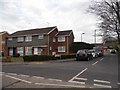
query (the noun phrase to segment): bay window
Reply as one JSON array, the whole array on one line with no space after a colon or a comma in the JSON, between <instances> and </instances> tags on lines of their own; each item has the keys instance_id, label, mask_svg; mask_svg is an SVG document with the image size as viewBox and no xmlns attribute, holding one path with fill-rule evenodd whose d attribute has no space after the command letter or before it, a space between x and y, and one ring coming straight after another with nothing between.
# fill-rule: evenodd
<instances>
[{"instance_id":1,"label":"bay window","mask_svg":"<svg viewBox=\"0 0 120 90\"><path fill-rule=\"evenodd\" d=\"M23 56L23 47L17 47L17 53L21 55L19 56Z\"/></svg>"},{"instance_id":2,"label":"bay window","mask_svg":"<svg viewBox=\"0 0 120 90\"><path fill-rule=\"evenodd\" d=\"M25 55L32 55L32 47L25 47L25 52L26 50Z\"/></svg>"}]
</instances>

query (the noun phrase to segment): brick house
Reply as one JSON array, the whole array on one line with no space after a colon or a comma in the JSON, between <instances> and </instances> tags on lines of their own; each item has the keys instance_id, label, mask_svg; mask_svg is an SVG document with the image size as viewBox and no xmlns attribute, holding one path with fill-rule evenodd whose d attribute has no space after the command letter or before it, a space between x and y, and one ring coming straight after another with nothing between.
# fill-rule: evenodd
<instances>
[{"instance_id":1,"label":"brick house","mask_svg":"<svg viewBox=\"0 0 120 90\"><path fill-rule=\"evenodd\" d=\"M41 28L28 30L18 31L14 33L9 35L8 38L7 43L8 49L8 53L11 57L12 56L18 53L21 55L19 56L30 55L52 55L57 54L61 52L61 54L67 54L72 53L70 52L72 51L68 50L70 46L70 43L73 42L74 37L71 29L71 31L58 31L57 27L56 26L54 27ZM64 43L62 42L58 42L59 36L66 36L64 37L65 39ZM66 47L63 48L64 47L60 47L58 46L62 46L61 45ZM65 49L63 53L62 49ZM64 35L61 34L63 33ZM68 44L69 42L69 46Z\"/></svg>"},{"instance_id":2,"label":"brick house","mask_svg":"<svg viewBox=\"0 0 120 90\"><path fill-rule=\"evenodd\" d=\"M60 54L71 54L72 53L71 46L74 41L74 36L72 30L67 30L65 31L59 31L56 36L57 40L57 47L58 45L57 49L57 53Z\"/></svg>"},{"instance_id":3,"label":"brick house","mask_svg":"<svg viewBox=\"0 0 120 90\"><path fill-rule=\"evenodd\" d=\"M7 54L8 50L6 41L8 36L8 33L4 31L5 32L0 32L0 52L4 53L5 56L7 56Z\"/></svg>"}]
</instances>

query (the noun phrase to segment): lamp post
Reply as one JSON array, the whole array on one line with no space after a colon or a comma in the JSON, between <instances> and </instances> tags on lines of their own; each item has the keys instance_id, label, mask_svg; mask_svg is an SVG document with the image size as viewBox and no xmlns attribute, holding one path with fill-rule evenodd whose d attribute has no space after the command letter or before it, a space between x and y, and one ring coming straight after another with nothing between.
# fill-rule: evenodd
<instances>
[{"instance_id":1,"label":"lamp post","mask_svg":"<svg viewBox=\"0 0 120 90\"><path fill-rule=\"evenodd\" d=\"M82 41L82 35L86 33L82 33L81 36L81 43Z\"/></svg>"}]
</instances>

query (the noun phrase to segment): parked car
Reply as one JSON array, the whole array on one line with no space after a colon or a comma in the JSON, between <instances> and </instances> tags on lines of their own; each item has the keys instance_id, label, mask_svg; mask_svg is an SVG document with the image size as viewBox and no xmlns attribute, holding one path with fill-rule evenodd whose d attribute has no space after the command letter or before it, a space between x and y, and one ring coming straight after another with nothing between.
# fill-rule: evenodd
<instances>
[{"instance_id":1,"label":"parked car","mask_svg":"<svg viewBox=\"0 0 120 90\"><path fill-rule=\"evenodd\" d=\"M88 50L84 49L86 50L78 50L76 54L76 59L77 61L82 60L89 60L93 59L92 53L88 52L90 51Z\"/></svg>"},{"instance_id":2,"label":"parked car","mask_svg":"<svg viewBox=\"0 0 120 90\"><path fill-rule=\"evenodd\" d=\"M113 49L109 52L112 54L116 54L116 50L114 49Z\"/></svg>"},{"instance_id":3,"label":"parked car","mask_svg":"<svg viewBox=\"0 0 120 90\"><path fill-rule=\"evenodd\" d=\"M92 53L93 58L97 58L98 57L98 53L93 49L90 49L89 52Z\"/></svg>"},{"instance_id":4,"label":"parked car","mask_svg":"<svg viewBox=\"0 0 120 90\"><path fill-rule=\"evenodd\" d=\"M104 54L104 50L102 48L98 47L93 47L93 49L94 49L98 56L99 57L103 56Z\"/></svg>"}]
</instances>

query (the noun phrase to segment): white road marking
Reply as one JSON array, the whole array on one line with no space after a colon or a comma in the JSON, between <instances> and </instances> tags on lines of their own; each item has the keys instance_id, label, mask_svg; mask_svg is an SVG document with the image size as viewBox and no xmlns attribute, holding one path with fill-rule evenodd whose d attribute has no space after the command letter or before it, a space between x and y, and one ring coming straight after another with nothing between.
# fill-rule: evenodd
<instances>
[{"instance_id":1,"label":"white road marking","mask_svg":"<svg viewBox=\"0 0 120 90\"><path fill-rule=\"evenodd\" d=\"M111 86L98 84L94 84L94 86L96 86L104 88L113 88Z\"/></svg>"},{"instance_id":2,"label":"white road marking","mask_svg":"<svg viewBox=\"0 0 120 90\"><path fill-rule=\"evenodd\" d=\"M83 73L88 69L86 68L83 70L71 79L67 82L69 82L73 81L73 80Z\"/></svg>"},{"instance_id":3,"label":"white road marking","mask_svg":"<svg viewBox=\"0 0 120 90\"><path fill-rule=\"evenodd\" d=\"M75 81L68 81L71 83L76 83L81 84L85 84L85 82Z\"/></svg>"},{"instance_id":4,"label":"white road marking","mask_svg":"<svg viewBox=\"0 0 120 90\"><path fill-rule=\"evenodd\" d=\"M32 76L33 78L44 79L44 77Z\"/></svg>"},{"instance_id":5,"label":"white road marking","mask_svg":"<svg viewBox=\"0 0 120 90\"><path fill-rule=\"evenodd\" d=\"M80 80L84 80L84 81L88 79L86 78L77 78L79 77L75 78L75 79Z\"/></svg>"},{"instance_id":6,"label":"white road marking","mask_svg":"<svg viewBox=\"0 0 120 90\"><path fill-rule=\"evenodd\" d=\"M48 80L51 80L58 81L62 82L62 80L56 79L49 78Z\"/></svg>"},{"instance_id":7,"label":"white road marking","mask_svg":"<svg viewBox=\"0 0 120 90\"><path fill-rule=\"evenodd\" d=\"M104 58L100 59L100 61L104 60L102 59Z\"/></svg>"},{"instance_id":8,"label":"white road marking","mask_svg":"<svg viewBox=\"0 0 120 90\"><path fill-rule=\"evenodd\" d=\"M95 78L94 82L106 83L110 84L110 82L108 81L100 80L96 80Z\"/></svg>"},{"instance_id":9,"label":"white road marking","mask_svg":"<svg viewBox=\"0 0 120 90\"><path fill-rule=\"evenodd\" d=\"M120 85L120 83L116 83L119 85Z\"/></svg>"},{"instance_id":10,"label":"white road marking","mask_svg":"<svg viewBox=\"0 0 120 90\"><path fill-rule=\"evenodd\" d=\"M85 88L85 86L72 85L65 85L59 84L55 84L43 83L34 83L37 85L42 85L53 86L57 86L70 87L76 87L81 88Z\"/></svg>"},{"instance_id":11,"label":"white road marking","mask_svg":"<svg viewBox=\"0 0 120 90\"><path fill-rule=\"evenodd\" d=\"M94 87L90 87L88 88L92 88Z\"/></svg>"},{"instance_id":12,"label":"white road marking","mask_svg":"<svg viewBox=\"0 0 120 90\"><path fill-rule=\"evenodd\" d=\"M25 77L29 77L29 75L25 75L21 74L19 76Z\"/></svg>"},{"instance_id":13,"label":"white road marking","mask_svg":"<svg viewBox=\"0 0 120 90\"><path fill-rule=\"evenodd\" d=\"M16 75L18 74L12 73L8 73L7 74L12 75Z\"/></svg>"},{"instance_id":14,"label":"white road marking","mask_svg":"<svg viewBox=\"0 0 120 90\"><path fill-rule=\"evenodd\" d=\"M12 76L6 75L4 76L17 80L27 83L30 83L28 84L32 83L32 82L25 80L18 78Z\"/></svg>"},{"instance_id":15,"label":"white road marking","mask_svg":"<svg viewBox=\"0 0 120 90\"><path fill-rule=\"evenodd\" d=\"M93 65L93 66L97 64L99 61L97 61L91 65Z\"/></svg>"},{"instance_id":16,"label":"white road marking","mask_svg":"<svg viewBox=\"0 0 120 90\"><path fill-rule=\"evenodd\" d=\"M0 72L0 74L4 74L6 72Z\"/></svg>"}]
</instances>

